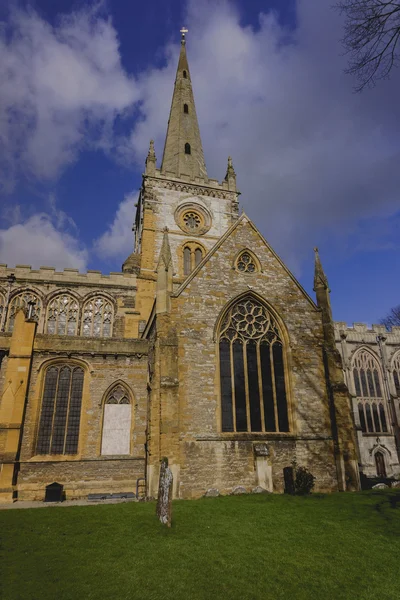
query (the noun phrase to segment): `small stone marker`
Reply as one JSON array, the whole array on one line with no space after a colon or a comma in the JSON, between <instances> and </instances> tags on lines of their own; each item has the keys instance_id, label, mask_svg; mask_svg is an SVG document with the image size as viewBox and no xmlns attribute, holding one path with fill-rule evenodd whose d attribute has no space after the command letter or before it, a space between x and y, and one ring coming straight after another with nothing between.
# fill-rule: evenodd
<instances>
[{"instance_id":1,"label":"small stone marker","mask_svg":"<svg viewBox=\"0 0 400 600\"><path fill-rule=\"evenodd\" d=\"M245 488L242 486L236 486L232 491L232 495L239 495L246 494L247 492L246 488Z\"/></svg>"},{"instance_id":2,"label":"small stone marker","mask_svg":"<svg viewBox=\"0 0 400 600\"><path fill-rule=\"evenodd\" d=\"M168 466L168 458L163 458L161 462L159 482L159 486L157 504L156 513L161 523L171 527L172 513L172 495L173 475L171 470Z\"/></svg>"},{"instance_id":3,"label":"small stone marker","mask_svg":"<svg viewBox=\"0 0 400 600\"><path fill-rule=\"evenodd\" d=\"M372 489L379 490L384 490L389 488L389 486L383 483L379 483L373 486L372 485Z\"/></svg>"},{"instance_id":4,"label":"small stone marker","mask_svg":"<svg viewBox=\"0 0 400 600\"><path fill-rule=\"evenodd\" d=\"M219 490L215 488L210 488L205 492L204 497L217 497L221 494L219 494Z\"/></svg>"}]
</instances>

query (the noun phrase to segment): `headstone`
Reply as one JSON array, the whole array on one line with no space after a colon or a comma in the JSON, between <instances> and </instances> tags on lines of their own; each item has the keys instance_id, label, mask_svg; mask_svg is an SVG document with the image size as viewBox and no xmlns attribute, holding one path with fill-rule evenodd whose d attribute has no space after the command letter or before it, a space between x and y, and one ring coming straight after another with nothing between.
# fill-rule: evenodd
<instances>
[{"instance_id":1,"label":"headstone","mask_svg":"<svg viewBox=\"0 0 400 600\"><path fill-rule=\"evenodd\" d=\"M394 488L400 488L400 481L394 481L393 483L392 481L391 487Z\"/></svg>"},{"instance_id":2,"label":"headstone","mask_svg":"<svg viewBox=\"0 0 400 600\"><path fill-rule=\"evenodd\" d=\"M219 494L219 490L216 488L210 488L205 492L204 497L217 497L221 494Z\"/></svg>"},{"instance_id":3,"label":"headstone","mask_svg":"<svg viewBox=\"0 0 400 600\"><path fill-rule=\"evenodd\" d=\"M242 486L236 486L232 491L232 495L239 495L246 494L247 492L247 490Z\"/></svg>"},{"instance_id":4,"label":"headstone","mask_svg":"<svg viewBox=\"0 0 400 600\"><path fill-rule=\"evenodd\" d=\"M380 490L388 489L389 486L383 483L379 483L371 487L373 488L371 489Z\"/></svg>"},{"instance_id":5,"label":"headstone","mask_svg":"<svg viewBox=\"0 0 400 600\"><path fill-rule=\"evenodd\" d=\"M284 492L288 494L292 494L292 496L295 492L294 477L294 471L293 467L289 466L291 467L286 467L283 469L284 479Z\"/></svg>"},{"instance_id":6,"label":"headstone","mask_svg":"<svg viewBox=\"0 0 400 600\"><path fill-rule=\"evenodd\" d=\"M44 502L62 502L64 499L63 485L56 482L54 482L45 487L45 495Z\"/></svg>"},{"instance_id":7,"label":"headstone","mask_svg":"<svg viewBox=\"0 0 400 600\"><path fill-rule=\"evenodd\" d=\"M168 458L163 458L161 462L159 482L159 486L157 503L156 514L162 524L166 524L169 528L171 526L172 514L172 495L173 475L171 470L168 466Z\"/></svg>"}]
</instances>

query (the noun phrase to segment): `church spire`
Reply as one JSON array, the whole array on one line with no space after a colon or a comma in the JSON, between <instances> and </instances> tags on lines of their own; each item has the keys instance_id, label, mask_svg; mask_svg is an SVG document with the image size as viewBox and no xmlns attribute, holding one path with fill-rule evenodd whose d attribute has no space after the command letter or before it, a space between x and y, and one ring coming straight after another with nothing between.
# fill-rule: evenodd
<instances>
[{"instance_id":1,"label":"church spire","mask_svg":"<svg viewBox=\"0 0 400 600\"><path fill-rule=\"evenodd\" d=\"M182 28L181 47L173 94L161 168L161 172L165 174L169 173L178 177L187 176L193 179L197 177L208 179L196 112L190 75L186 52L185 28Z\"/></svg>"},{"instance_id":2,"label":"church spire","mask_svg":"<svg viewBox=\"0 0 400 600\"><path fill-rule=\"evenodd\" d=\"M314 291L317 291L318 288L323 288L329 292L329 286L327 277L323 269L319 255L318 248L314 248L315 256L315 260L314 283Z\"/></svg>"}]
</instances>

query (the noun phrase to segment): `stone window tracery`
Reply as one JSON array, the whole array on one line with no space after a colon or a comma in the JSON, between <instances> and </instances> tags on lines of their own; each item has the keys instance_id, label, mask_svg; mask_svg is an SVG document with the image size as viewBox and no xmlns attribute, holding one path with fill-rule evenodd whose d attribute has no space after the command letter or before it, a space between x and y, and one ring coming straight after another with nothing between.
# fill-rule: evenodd
<instances>
[{"instance_id":1,"label":"stone window tracery","mask_svg":"<svg viewBox=\"0 0 400 600\"><path fill-rule=\"evenodd\" d=\"M46 330L48 334L65 335L73 336L77 335L79 314L79 305L76 299L68 294L60 294L52 299L49 303L47 310L47 317L46 321L47 325Z\"/></svg>"},{"instance_id":2,"label":"stone window tracery","mask_svg":"<svg viewBox=\"0 0 400 600\"><path fill-rule=\"evenodd\" d=\"M34 293L29 291L25 291L18 294L11 299L8 310L7 319L7 331L12 332L14 327L15 319L18 310L22 308L27 315L28 312L28 306L31 301L35 303L32 309L32 319L38 321L41 313L42 305L40 298Z\"/></svg>"},{"instance_id":3,"label":"stone window tracery","mask_svg":"<svg viewBox=\"0 0 400 600\"><path fill-rule=\"evenodd\" d=\"M82 335L86 337L110 337L111 335L113 320L113 308L110 301L103 297L99 296L100 297L95 297L86 302L83 310L82 325Z\"/></svg>"},{"instance_id":4,"label":"stone window tracery","mask_svg":"<svg viewBox=\"0 0 400 600\"><path fill-rule=\"evenodd\" d=\"M365 433L386 432L388 431L386 412L386 403L383 396L383 386L381 369L377 360L371 353L366 350L360 350L356 354L353 360L353 374L354 382L357 398L357 407L362 431Z\"/></svg>"},{"instance_id":5,"label":"stone window tracery","mask_svg":"<svg viewBox=\"0 0 400 600\"><path fill-rule=\"evenodd\" d=\"M66 364L50 366L46 371L36 450L36 454L76 454L78 450L80 420L84 375L83 369L77 366Z\"/></svg>"},{"instance_id":6,"label":"stone window tracery","mask_svg":"<svg viewBox=\"0 0 400 600\"><path fill-rule=\"evenodd\" d=\"M236 269L241 272L252 273L256 272L258 269L255 261L251 254L247 251L242 251L236 260Z\"/></svg>"},{"instance_id":7,"label":"stone window tracery","mask_svg":"<svg viewBox=\"0 0 400 600\"><path fill-rule=\"evenodd\" d=\"M125 455L130 454L130 438L132 410L130 395L126 388L121 384L116 384L107 394L104 404L104 410L102 440L101 451L101 455Z\"/></svg>"},{"instance_id":8,"label":"stone window tracery","mask_svg":"<svg viewBox=\"0 0 400 600\"><path fill-rule=\"evenodd\" d=\"M247 296L230 307L223 319L219 336L219 350L222 432L289 432L289 427L287 393L285 375L286 371L283 343L278 327L273 317L263 304L251 296Z\"/></svg>"}]
</instances>

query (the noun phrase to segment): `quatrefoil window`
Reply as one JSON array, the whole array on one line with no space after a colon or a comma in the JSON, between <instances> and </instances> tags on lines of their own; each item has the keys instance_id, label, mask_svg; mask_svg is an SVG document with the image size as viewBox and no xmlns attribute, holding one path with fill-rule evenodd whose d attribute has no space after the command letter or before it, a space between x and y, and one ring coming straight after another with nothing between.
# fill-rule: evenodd
<instances>
[{"instance_id":1,"label":"quatrefoil window","mask_svg":"<svg viewBox=\"0 0 400 600\"><path fill-rule=\"evenodd\" d=\"M257 266L255 261L249 252L243 251L239 256L236 261L236 269L241 272L253 273L257 271Z\"/></svg>"}]
</instances>

